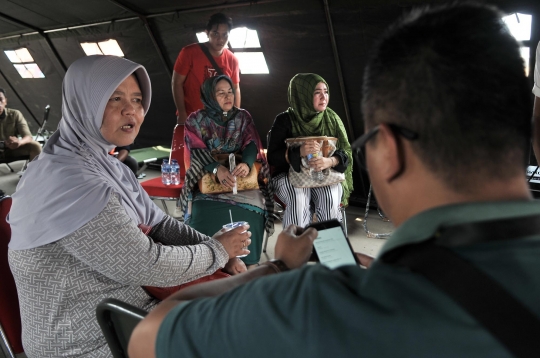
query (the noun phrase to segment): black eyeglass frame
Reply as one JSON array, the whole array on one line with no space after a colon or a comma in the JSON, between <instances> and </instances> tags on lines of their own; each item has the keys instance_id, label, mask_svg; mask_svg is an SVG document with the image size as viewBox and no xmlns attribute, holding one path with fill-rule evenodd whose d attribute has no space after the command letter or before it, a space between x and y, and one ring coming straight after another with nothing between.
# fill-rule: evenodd
<instances>
[{"instance_id":1,"label":"black eyeglass frame","mask_svg":"<svg viewBox=\"0 0 540 358\"><path fill-rule=\"evenodd\" d=\"M418 139L419 135L418 133L411 130L392 123L382 123L377 125L364 134L354 141L351 147L354 152L355 152L357 161L363 169L367 171L367 167L364 160L363 162L360 158L365 150L363 148L369 140L373 138L378 132L382 124L386 124L393 132L402 136L406 139L413 141Z\"/></svg>"}]
</instances>

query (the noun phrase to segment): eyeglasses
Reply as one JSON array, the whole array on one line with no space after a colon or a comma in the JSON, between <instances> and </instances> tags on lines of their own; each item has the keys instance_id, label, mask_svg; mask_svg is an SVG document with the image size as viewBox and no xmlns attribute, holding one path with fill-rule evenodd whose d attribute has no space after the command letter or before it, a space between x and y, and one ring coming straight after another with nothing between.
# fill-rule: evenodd
<instances>
[{"instance_id":1,"label":"eyeglasses","mask_svg":"<svg viewBox=\"0 0 540 358\"><path fill-rule=\"evenodd\" d=\"M219 39L222 38L226 40L229 36L229 33L225 33L221 34L219 32L215 31L211 31L209 34L211 38Z\"/></svg>"},{"instance_id":2,"label":"eyeglasses","mask_svg":"<svg viewBox=\"0 0 540 358\"><path fill-rule=\"evenodd\" d=\"M355 155L355 159L363 170L368 171L366 163L365 152L365 146L367 142L375 136L378 132L381 124L379 124L364 134L356 140L353 143L351 147ZM398 134L402 136L406 139L412 141L418 139L418 133L406 128L390 123L385 124L391 129L393 133Z\"/></svg>"}]
</instances>

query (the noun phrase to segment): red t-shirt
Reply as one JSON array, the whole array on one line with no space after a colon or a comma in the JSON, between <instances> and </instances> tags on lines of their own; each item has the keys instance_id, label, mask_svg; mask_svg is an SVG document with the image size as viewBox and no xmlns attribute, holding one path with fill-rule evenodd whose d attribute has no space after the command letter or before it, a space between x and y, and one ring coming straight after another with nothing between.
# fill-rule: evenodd
<instances>
[{"instance_id":1,"label":"red t-shirt","mask_svg":"<svg viewBox=\"0 0 540 358\"><path fill-rule=\"evenodd\" d=\"M174 68L175 72L181 75L187 76L183 86L185 107L187 115L199 109L203 109L203 105L200 99L200 88L205 79L216 76L217 72L198 44L192 44L183 48L178 55ZM225 75L229 76L235 85L239 83L239 67L238 60L231 51L225 48L221 56L213 58Z\"/></svg>"}]
</instances>

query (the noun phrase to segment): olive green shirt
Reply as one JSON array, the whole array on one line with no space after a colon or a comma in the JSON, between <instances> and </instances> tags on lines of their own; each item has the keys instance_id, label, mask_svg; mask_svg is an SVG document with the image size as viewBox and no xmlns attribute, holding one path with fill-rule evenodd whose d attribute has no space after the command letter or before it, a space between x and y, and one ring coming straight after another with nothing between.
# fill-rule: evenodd
<instances>
[{"instance_id":1,"label":"olive green shirt","mask_svg":"<svg viewBox=\"0 0 540 358\"><path fill-rule=\"evenodd\" d=\"M156 357L340 357L439 357L511 357L510 353L473 318L449 297L420 275L376 260L368 270L355 266L343 266L332 271L318 264L281 274L268 276L251 282L216 298L204 298L181 304L170 312L159 329L156 345ZM454 250L497 281L533 312L540 317L540 235L464 246ZM439 228L463 223L540 214L540 203L536 201L473 203L439 207L419 214L407 221L396 230L381 250L381 254L403 245L426 240Z\"/></svg>"},{"instance_id":2,"label":"olive green shirt","mask_svg":"<svg viewBox=\"0 0 540 358\"><path fill-rule=\"evenodd\" d=\"M19 136L21 137L32 136L27 123L20 111L13 109L5 108L4 111L6 115L2 120L0 115L0 140L6 140L10 136Z\"/></svg>"}]
</instances>

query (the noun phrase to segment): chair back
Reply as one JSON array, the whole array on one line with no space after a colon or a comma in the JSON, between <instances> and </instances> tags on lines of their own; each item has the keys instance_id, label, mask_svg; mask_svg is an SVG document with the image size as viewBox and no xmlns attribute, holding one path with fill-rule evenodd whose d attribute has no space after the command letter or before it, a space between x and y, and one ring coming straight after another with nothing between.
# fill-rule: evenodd
<instances>
[{"instance_id":1,"label":"chair back","mask_svg":"<svg viewBox=\"0 0 540 358\"><path fill-rule=\"evenodd\" d=\"M8 261L8 245L11 238L11 230L6 218L11 207L12 198L8 196L2 196L0 199L0 290L0 329L4 333L1 337L1 342L4 349L16 354L23 352L21 322L18 297L15 283Z\"/></svg>"},{"instance_id":2,"label":"chair back","mask_svg":"<svg viewBox=\"0 0 540 358\"><path fill-rule=\"evenodd\" d=\"M128 358L127 350L130 337L135 327L148 313L142 309L138 308L116 299L108 298L98 304L96 311L97 319L103 333L114 358Z\"/></svg>"},{"instance_id":3,"label":"chair back","mask_svg":"<svg viewBox=\"0 0 540 358\"><path fill-rule=\"evenodd\" d=\"M173 158L177 160L180 166L180 175L182 179L185 178L185 174L186 170L189 166L189 158L185 159L184 150L184 125L177 124L174 129L173 133L173 137L171 145L171 154L170 152L169 163Z\"/></svg>"}]
</instances>

